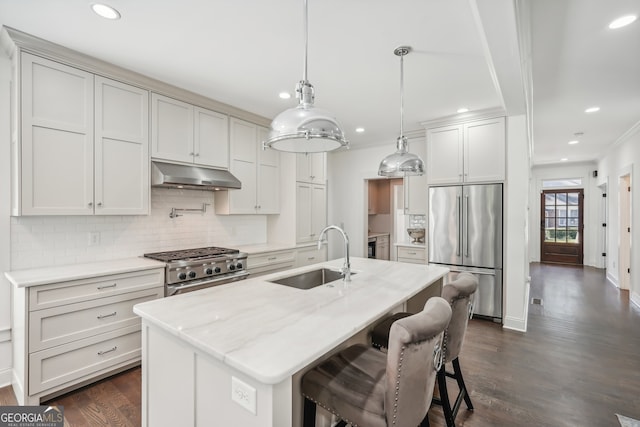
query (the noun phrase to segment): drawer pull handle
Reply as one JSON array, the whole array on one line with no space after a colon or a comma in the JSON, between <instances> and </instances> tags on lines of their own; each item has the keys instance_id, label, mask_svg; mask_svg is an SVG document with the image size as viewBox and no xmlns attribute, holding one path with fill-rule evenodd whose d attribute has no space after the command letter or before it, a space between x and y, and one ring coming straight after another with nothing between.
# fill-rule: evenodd
<instances>
[{"instance_id":1,"label":"drawer pull handle","mask_svg":"<svg viewBox=\"0 0 640 427\"><path fill-rule=\"evenodd\" d=\"M101 319L115 316L118 313L115 311L109 314L103 315L99 315L98 314L97 319Z\"/></svg>"},{"instance_id":2,"label":"drawer pull handle","mask_svg":"<svg viewBox=\"0 0 640 427\"><path fill-rule=\"evenodd\" d=\"M103 355L108 353L113 352L117 350L117 346L115 346L107 350L100 351L99 350L97 354L99 355Z\"/></svg>"},{"instance_id":3,"label":"drawer pull handle","mask_svg":"<svg viewBox=\"0 0 640 427\"><path fill-rule=\"evenodd\" d=\"M308 257L308 260L314 260L315 258L313 255L312 257Z\"/></svg>"},{"instance_id":4,"label":"drawer pull handle","mask_svg":"<svg viewBox=\"0 0 640 427\"><path fill-rule=\"evenodd\" d=\"M412 255L416 255L418 253L414 252L408 252L408 254Z\"/></svg>"},{"instance_id":5,"label":"drawer pull handle","mask_svg":"<svg viewBox=\"0 0 640 427\"><path fill-rule=\"evenodd\" d=\"M267 257L268 261L272 261L277 259L277 257L268 257L268 259Z\"/></svg>"},{"instance_id":6,"label":"drawer pull handle","mask_svg":"<svg viewBox=\"0 0 640 427\"><path fill-rule=\"evenodd\" d=\"M117 283L114 283L110 285L98 286L97 288L98 290L110 288L115 288L117 285Z\"/></svg>"}]
</instances>

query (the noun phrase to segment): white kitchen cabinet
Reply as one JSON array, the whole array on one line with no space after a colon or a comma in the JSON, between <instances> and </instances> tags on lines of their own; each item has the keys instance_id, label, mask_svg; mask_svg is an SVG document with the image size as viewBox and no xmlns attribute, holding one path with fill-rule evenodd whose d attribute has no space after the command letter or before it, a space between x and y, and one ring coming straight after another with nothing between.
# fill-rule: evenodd
<instances>
[{"instance_id":1,"label":"white kitchen cabinet","mask_svg":"<svg viewBox=\"0 0 640 427\"><path fill-rule=\"evenodd\" d=\"M397 261L400 262L420 264L426 264L426 248L422 247L401 246L397 246Z\"/></svg>"},{"instance_id":2,"label":"white kitchen cabinet","mask_svg":"<svg viewBox=\"0 0 640 427\"><path fill-rule=\"evenodd\" d=\"M296 183L296 239L298 243L303 243L317 240L320 232L326 225L327 220L326 191L326 186L301 182Z\"/></svg>"},{"instance_id":3,"label":"white kitchen cabinet","mask_svg":"<svg viewBox=\"0 0 640 427\"><path fill-rule=\"evenodd\" d=\"M298 153L296 156L296 181L301 182L306 182L320 184L325 184L326 176L326 153Z\"/></svg>"},{"instance_id":4,"label":"white kitchen cabinet","mask_svg":"<svg viewBox=\"0 0 640 427\"><path fill-rule=\"evenodd\" d=\"M240 119L230 118L230 147L231 159L230 172L240 180L242 188L238 190L219 191L215 193L215 209L217 214L279 214L279 169L280 165L279 152L274 150L263 150L261 142L267 137L268 129Z\"/></svg>"},{"instance_id":5,"label":"white kitchen cabinet","mask_svg":"<svg viewBox=\"0 0 640 427\"><path fill-rule=\"evenodd\" d=\"M257 254L249 254L247 260L247 270L249 271L250 277L254 277L279 271L290 269L294 267L296 260L296 252L293 248L291 249L279 250L264 252Z\"/></svg>"},{"instance_id":6,"label":"white kitchen cabinet","mask_svg":"<svg viewBox=\"0 0 640 427\"><path fill-rule=\"evenodd\" d=\"M199 107L165 96L152 93L152 158L157 159L187 163L225 169L229 169L229 151L228 116L217 112Z\"/></svg>"},{"instance_id":7,"label":"white kitchen cabinet","mask_svg":"<svg viewBox=\"0 0 640 427\"><path fill-rule=\"evenodd\" d=\"M148 112L148 91L112 80L95 76L95 122L94 193L95 213L103 215L140 215L149 213L149 147Z\"/></svg>"},{"instance_id":8,"label":"white kitchen cabinet","mask_svg":"<svg viewBox=\"0 0 640 427\"><path fill-rule=\"evenodd\" d=\"M63 215L148 214L148 91L108 79L46 59L26 53L21 53L20 108L21 134L14 187L14 215Z\"/></svg>"},{"instance_id":9,"label":"white kitchen cabinet","mask_svg":"<svg viewBox=\"0 0 640 427\"><path fill-rule=\"evenodd\" d=\"M314 264L327 261L327 248L324 244L321 249L318 249L316 244L312 246L302 247L297 249L296 254L296 258L295 267L300 267Z\"/></svg>"},{"instance_id":10,"label":"white kitchen cabinet","mask_svg":"<svg viewBox=\"0 0 640 427\"><path fill-rule=\"evenodd\" d=\"M408 176L403 178L404 202L404 210L405 214L418 215L426 215L427 211L427 198L428 200L427 189L428 185L426 172L424 175L416 176ZM409 140L409 151L419 156L428 164L426 157L426 141L422 138Z\"/></svg>"},{"instance_id":11,"label":"white kitchen cabinet","mask_svg":"<svg viewBox=\"0 0 640 427\"><path fill-rule=\"evenodd\" d=\"M445 184L465 182L482 182L505 181L505 124L504 117L498 117L493 119L479 120L461 124L427 129L427 171L429 184Z\"/></svg>"},{"instance_id":12,"label":"white kitchen cabinet","mask_svg":"<svg viewBox=\"0 0 640 427\"><path fill-rule=\"evenodd\" d=\"M386 260L390 260L390 246L389 235L380 235L376 237L376 250L375 254L377 259Z\"/></svg>"},{"instance_id":13,"label":"white kitchen cabinet","mask_svg":"<svg viewBox=\"0 0 640 427\"><path fill-rule=\"evenodd\" d=\"M72 280L54 281L29 287L16 287L12 289L14 361L14 391L20 405L38 405L49 398L130 367L139 364L141 356L140 318L133 313L133 305L164 296L164 266Z\"/></svg>"},{"instance_id":14,"label":"white kitchen cabinet","mask_svg":"<svg viewBox=\"0 0 640 427\"><path fill-rule=\"evenodd\" d=\"M383 214L390 214L390 180L385 179L368 180L368 215Z\"/></svg>"}]
</instances>

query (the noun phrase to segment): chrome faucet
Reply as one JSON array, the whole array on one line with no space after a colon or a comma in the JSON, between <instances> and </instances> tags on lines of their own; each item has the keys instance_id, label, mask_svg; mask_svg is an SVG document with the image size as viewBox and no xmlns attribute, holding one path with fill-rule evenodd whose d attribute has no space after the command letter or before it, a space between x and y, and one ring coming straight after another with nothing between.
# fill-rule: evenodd
<instances>
[{"instance_id":1,"label":"chrome faucet","mask_svg":"<svg viewBox=\"0 0 640 427\"><path fill-rule=\"evenodd\" d=\"M340 270L344 277L344 282L350 282L351 280L350 262L349 255L349 240L347 234L339 227L335 225L329 225L322 230L319 236L318 242L317 246L319 251L321 249L322 245L327 243L325 236L326 232L330 229L334 229L340 232L344 240L344 247L345 257L344 264L341 270Z\"/></svg>"}]
</instances>

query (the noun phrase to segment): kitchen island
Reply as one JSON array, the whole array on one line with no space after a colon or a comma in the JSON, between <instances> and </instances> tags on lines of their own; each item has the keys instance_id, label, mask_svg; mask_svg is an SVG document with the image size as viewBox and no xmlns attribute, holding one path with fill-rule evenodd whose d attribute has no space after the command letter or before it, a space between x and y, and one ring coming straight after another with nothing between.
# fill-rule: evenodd
<instances>
[{"instance_id":1,"label":"kitchen island","mask_svg":"<svg viewBox=\"0 0 640 427\"><path fill-rule=\"evenodd\" d=\"M365 342L371 325L388 313L402 310L419 311L428 297L440 294L443 278L449 271L444 267L416 265L362 258L352 258L352 280L349 284L339 281L305 290L269 282L280 278L322 267L340 269L343 259L308 266L137 305L133 309L143 320L143 399L143 426L209 425L213 426L280 427L301 425L302 402L298 384L303 373L339 349L356 342Z\"/></svg>"}]
</instances>

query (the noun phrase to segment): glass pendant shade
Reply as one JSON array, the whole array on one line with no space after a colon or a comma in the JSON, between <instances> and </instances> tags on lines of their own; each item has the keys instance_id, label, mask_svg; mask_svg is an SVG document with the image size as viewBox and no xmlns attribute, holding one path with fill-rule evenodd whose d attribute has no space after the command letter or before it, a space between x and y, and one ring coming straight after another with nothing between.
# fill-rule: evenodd
<instances>
[{"instance_id":1,"label":"glass pendant shade","mask_svg":"<svg viewBox=\"0 0 640 427\"><path fill-rule=\"evenodd\" d=\"M307 0L304 0L304 17L305 39L304 65L303 78L296 87L296 96L299 100L299 105L294 108L287 109L274 118L271 124L271 129L267 140L263 142L263 148L272 148L280 151L300 153L310 153L331 151L344 146L349 146L344 133L334 116L327 111L314 107L314 89L307 79L307 55L308 35Z\"/></svg>"},{"instance_id":2,"label":"glass pendant shade","mask_svg":"<svg viewBox=\"0 0 640 427\"><path fill-rule=\"evenodd\" d=\"M400 56L401 69L401 73L400 85L401 89L400 126L400 135L397 139L397 148L396 152L384 158L379 165L378 175L388 177L400 177L420 175L424 175L424 161L418 156L408 152L407 146L408 146L407 140L403 133L403 57L411 51L411 48L406 46L400 46L393 51L396 56Z\"/></svg>"},{"instance_id":3,"label":"glass pendant shade","mask_svg":"<svg viewBox=\"0 0 640 427\"><path fill-rule=\"evenodd\" d=\"M400 177L418 175L424 175L424 162L420 157L407 151L407 141L404 136L399 137L397 142L398 148L396 152L384 158L380 163L378 173L380 176L391 177Z\"/></svg>"}]
</instances>

